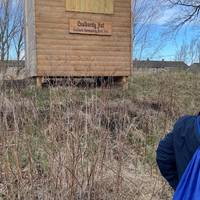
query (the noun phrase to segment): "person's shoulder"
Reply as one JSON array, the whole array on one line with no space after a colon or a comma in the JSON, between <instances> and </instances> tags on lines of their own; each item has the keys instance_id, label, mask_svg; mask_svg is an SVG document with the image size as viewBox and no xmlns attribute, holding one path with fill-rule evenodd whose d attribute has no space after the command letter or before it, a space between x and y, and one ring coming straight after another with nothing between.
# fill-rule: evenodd
<instances>
[{"instance_id":1,"label":"person's shoulder","mask_svg":"<svg viewBox=\"0 0 200 200\"><path fill-rule=\"evenodd\" d=\"M174 129L178 129L187 127L194 124L194 122L196 118L196 116L192 115L183 115L185 116L181 116L180 119L179 117L174 126Z\"/></svg>"}]
</instances>

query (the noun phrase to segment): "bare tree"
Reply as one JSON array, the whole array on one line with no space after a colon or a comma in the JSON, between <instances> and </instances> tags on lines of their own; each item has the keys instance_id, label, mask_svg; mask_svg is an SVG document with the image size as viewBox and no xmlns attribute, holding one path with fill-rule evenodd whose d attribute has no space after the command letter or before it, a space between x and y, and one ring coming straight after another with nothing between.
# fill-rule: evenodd
<instances>
[{"instance_id":1,"label":"bare tree","mask_svg":"<svg viewBox=\"0 0 200 200\"><path fill-rule=\"evenodd\" d=\"M160 0L154 0L150 2L148 1L150 0L134 0L132 1L133 25L133 42L135 51L137 51L138 58L141 59L146 49L151 48L152 48L151 44L152 40L153 39L151 34L152 34L151 30L149 28L149 24L152 24L159 17L160 13L159 11L160 7ZM156 46L155 49L159 49ZM155 53L158 50L154 50Z\"/></svg>"},{"instance_id":2,"label":"bare tree","mask_svg":"<svg viewBox=\"0 0 200 200\"><path fill-rule=\"evenodd\" d=\"M181 11L176 13L178 14L174 17L173 22L174 28L179 28L184 25L184 24L189 23L193 21L199 21L200 7L200 1L198 0L166 0L166 1L170 8L175 8L179 9L180 7Z\"/></svg>"},{"instance_id":3,"label":"bare tree","mask_svg":"<svg viewBox=\"0 0 200 200\"><path fill-rule=\"evenodd\" d=\"M9 60L10 56L10 50L12 43L12 41L14 37L17 32L18 26L18 24L19 26L16 15L18 13L14 11L15 7L14 5L13 7L13 1L11 0L1 0L0 3L0 60Z\"/></svg>"},{"instance_id":4,"label":"bare tree","mask_svg":"<svg viewBox=\"0 0 200 200\"><path fill-rule=\"evenodd\" d=\"M0 43L1 60L7 60L9 59L10 49L14 42L14 48L15 46L17 61L20 57L24 47L24 23L23 4L23 0L14 0L16 1L8 0L2 0L0 3L0 34L1 38Z\"/></svg>"},{"instance_id":5,"label":"bare tree","mask_svg":"<svg viewBox=\"0 0 200 200\"><path fill-rule=\"evenodd\" d=\"M196 52L197 58L197 62L200 63L200 42L198 41L196 45Z\"/></svg>"},{"instance_id":6,"label":"bare tree","mask_svg":"<svg viewBox=\"0 0 200 200\"><path fill-rule=\"evenodd\" d=\"M183 61L189 64L191 64L197 62L199 63L200 61L200 41L199 41L195 39L190 40L192 41L186 42L184 41L181 46L176 52L175 59L177 61Z\"/></svg>"},{"instance_id":7,"label":"bare tree","mask_svg":"<svg viewBox=\"0 0 200 200\"><path fill-rule=\"evenodd\" d=\"M22 66L20 62L24 57L24 19L23 4L23 0L0 0L0 60L5 62L1 65L2 67L1 72L6 73L9 63L4 61L7 61L11 59L15 59L19 61L16 67Z\"/></svg>"},{"instance_id":8,"label":"bare tree","mask_svg":"<svg viewBox=\"0 0 200 200\"><path fill-rule=\"evenodd\" d=\"M183 61L187 63L188 59L188 57L189 45L184 41L179 49L176 51L175 58L176 61Z\"/></svg>"},{"instance_id":9,"label":"bare tree","mask_svg":"<svg viewBox=\"0 0 200 200\"><path fill-rule=\"evenodd\" d=\"M23 4L23 0L17 0L16 3L15 12L16 10L15 17L17 26L16 33L13 38L13 44L15 49L17 61L24 59L24 19Z\"/></svg>"},{"instance_id":10,"label":"bare tree","mask_svg":"<svg viewBox=\"0 0 200 200\"><path fill-rule=\"evenodd\" d=\"M164 41L171 40L175 39L179 33L180 29L183 29L180 31L185 31L186 34L188 30L188 25L191 23L195 24L200 22L199 14L200 10L200 0L161 0L165 6L165 8L173 13L165 24L166 29L165 30L162 35L162 38ZM182 45L178 48L175 54L175 60L179 61L183 61L187 63L192 63L200 61L200 46L199 37L194 34L192 40L187 41L183 41Z\"/></svg>"}]
</instances>

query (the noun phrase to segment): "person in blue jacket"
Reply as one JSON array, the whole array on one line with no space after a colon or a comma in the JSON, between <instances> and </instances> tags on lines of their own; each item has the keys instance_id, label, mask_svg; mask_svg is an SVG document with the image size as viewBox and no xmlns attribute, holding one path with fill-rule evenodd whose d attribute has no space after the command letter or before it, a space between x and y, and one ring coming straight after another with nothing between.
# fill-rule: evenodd
<instances>
[{"instance_id":1,"label":"person in blue jacket","mask_svg":"<svg viewBox=\"0 0 200 200\"><path fill-rule=\"evenodd\" d=\"M160 141L156 153L156 158L158 166L162 175L168 182L175 191L177 187L180 180L192 158L194 154L200 145L200 114L195 116L185 116L178 119L174 126L173 130L168 134L166 135L164 139Z\"/></svg>"}]
</instances>

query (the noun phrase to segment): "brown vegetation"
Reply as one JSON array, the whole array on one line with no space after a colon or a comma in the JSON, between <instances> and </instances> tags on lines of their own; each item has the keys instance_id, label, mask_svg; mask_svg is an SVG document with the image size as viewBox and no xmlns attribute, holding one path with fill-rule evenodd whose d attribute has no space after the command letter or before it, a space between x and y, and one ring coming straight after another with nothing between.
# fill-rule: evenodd
<instances>
[{"instance_id":1,"label":"brown vegetation","mask_svg":"<svg viewBox=\"0 0 200 200\"><path fill-rule=\"evenodd\" d=\"M82 88L54 86L37 90L31 82L22 87L11 85L1 84L0 109L0 199L55 199L62 200L66 199L87 200L126 199L135 200L164 200L171 199L171 191L158 172L155 160L155 152L158 142L163 135L170 130L173 123L178 116L187 113L196 113L200 103L198 90L200 82L199 75L185 73L162 73L151 75L139 74L130 80L130 89L122 92L120 88Z\"/></svg>"}]
</instances>

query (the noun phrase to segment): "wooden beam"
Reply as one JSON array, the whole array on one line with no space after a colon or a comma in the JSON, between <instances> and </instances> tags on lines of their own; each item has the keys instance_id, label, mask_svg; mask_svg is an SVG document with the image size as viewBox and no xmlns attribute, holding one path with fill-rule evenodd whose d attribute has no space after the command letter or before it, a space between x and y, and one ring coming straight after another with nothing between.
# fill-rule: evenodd
<instances>
[{"instance_id":1,"label":"wooden beam","mask_svg":"<svg viewBox=\"0 0 200 200\"><path fill-rule=\"evenodd\" d=\"M36 77L36 87L41 88L42 86L43 81L43 77Z\"/></svg>"}]
</instances>

